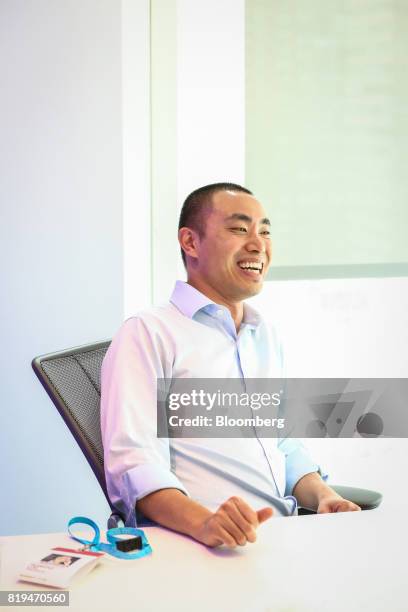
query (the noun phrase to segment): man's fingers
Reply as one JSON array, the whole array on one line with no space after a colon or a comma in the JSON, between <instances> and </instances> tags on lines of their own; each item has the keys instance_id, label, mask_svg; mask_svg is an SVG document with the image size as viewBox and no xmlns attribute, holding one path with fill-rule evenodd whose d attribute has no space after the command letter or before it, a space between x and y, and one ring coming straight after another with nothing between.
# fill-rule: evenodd
<instances>
[{"instance_id":1,"label":"man's fingers","mask_svg":"<svg viewBox=\"0 0 408 612\"><path fill-rule=\"evenodd\" d=\"M330 500L324 501L319 505L318 509L318 513L331 513L342 512L357 511L361 511L361 507L356 504L347 500L342 500L332 499Z\"/></svg>"},{"instance_id":2,"label":"man's fingers","mask_svg":"<svg viewBox=\"0 0 408 612\"><path fill-rule=\"evenodd\" d=\"M233 549L238 545L244 546L247 542L256 542L256 527L261 523L269 519L273 514L272 508L268 507L255 511L239 497L232 497L222 504L208 523L209 530L208 534L207 543L213 546L217 546L220 542Z\"/></svg>"},{"instance_id":3,"label":"man's fingers","mask_svg":"<svg viewBox=\"0 0 408 612\"><path fill-rule=\"evenodd\" d=\"M239 545L244 545L247 541L247 537L244 531L236 524L234 520L225 510L221 509L218 513L221 525L234 539Z\"/></svg>"},{"instance_id":4,"label":"man's fingers","mask_svg":"<svg viewBox=\"0 0 408 612\"><path fill-rule=\"evenodd\" d=\"M265 507L265 508L259 510L257 513L259 524L260 524L271 518L273 514L273 509L269 507Z\"/></svg>"},{"instance_id":5,"label":"man's fingers","mask_svg":"<svg viewBox=\"0 0 408 612\"><path fill-rule=\"evenodd\" d=\"M344 500L338 504L336 511L338 512L355 511L361 511L361 508L357 505L347 500Z\"/></svg>"},{"instance_id":6,"label":"man's fingers","mask_svg":"<svg viewBox=\"0 0 408 612\"><path fill-rule=\"evenodd\" d=\"M341 501L336 505L335 510L337 512L342 512L348 510L348 508L349 506L347 501Z\"/></svg>"},{"instance_id":7,"label":"man's fingers","mask_svg":"<svg viewBox=\"0 0 408 612\"><path fill-rule=\"evenodd\" d=\"M234 497L230 500L234 501L240 512L246 520L249 523L255 527L257 527L259 522L258 519L257 512L250 507L244 500L238 497Z\"/></svg>"},{"instance_id":8,"label":"man's fingers","mask_svg":"<svg viewBox=\"0 0 408 612\"><path fill-rule=\"evenodd\" d=\"M232 535L224 528L220 525L218 525L217 534L217 535L220 539L222 543L230 548L235 548L238 544L238 543Z\"/></svg>"},{"instance_id":9,"label":"man's fingers","mask_svg":"<svg viewBox=\"0 0 408 612\"><path fill-rule=\"evenodd\" d=\"M253 524L250 523L241 512L240 499L238 498L231 498L221 506L221 510L226 513L231 520L239 529L244 535L246 540L252 542L256 542L256 534L255 530L258 525L258 519L256 513L248 506L246 510L248 514L253 522Z\"/></svg>"}]
</instances>

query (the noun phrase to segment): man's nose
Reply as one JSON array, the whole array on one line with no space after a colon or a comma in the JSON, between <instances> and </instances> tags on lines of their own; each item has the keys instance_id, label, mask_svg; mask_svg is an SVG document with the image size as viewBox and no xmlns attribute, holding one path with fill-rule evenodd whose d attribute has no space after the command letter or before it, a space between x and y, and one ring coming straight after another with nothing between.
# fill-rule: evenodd
<instances>
[{"instance_id":1,"label":"man's nose","mask_svg":"<svg viewBox=\"0 0 408 612\"><path fill-rule=\"evenodd\" d=\"M266 249L265 243L261 236L258 235L260 234L253 234L249 235L248 238L246 245L246 249L249 251L264 252Z\"/></svg>"}]
</instances>

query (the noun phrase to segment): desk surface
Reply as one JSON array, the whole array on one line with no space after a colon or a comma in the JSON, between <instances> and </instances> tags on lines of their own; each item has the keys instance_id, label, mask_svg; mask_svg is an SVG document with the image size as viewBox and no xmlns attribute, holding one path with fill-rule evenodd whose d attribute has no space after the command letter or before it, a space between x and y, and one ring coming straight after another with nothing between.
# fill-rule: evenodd
<instances>
[{"instance_id":1,"label":"desk surface","mask_svg":"<svg viewBox=\"0 0 408 612\"><path fill-rule=\"evenodd\" d=\"M260 612L285 612L380 611L405 612L408 608L408 565L406 561L408 546L408 531L405 514L390 514L376 510L366 512L292 517L272 519L259 528L257 543L233 550L207 548L188 538L155 526L145 530L153 549L153 554L138 560L128 561L107 558L86 576L73 582L70 591L70 611L108 610L113 612L131 610L159 612L163 611ZM0 537L1 563L0 585L2 590L37 589L34 585L17 582L15 577L28 561L33 560L50 547L58 545L72 545L72 541L64 534ZM52 610L65 608L47 607Z\"/></svg>"}]
</instances>

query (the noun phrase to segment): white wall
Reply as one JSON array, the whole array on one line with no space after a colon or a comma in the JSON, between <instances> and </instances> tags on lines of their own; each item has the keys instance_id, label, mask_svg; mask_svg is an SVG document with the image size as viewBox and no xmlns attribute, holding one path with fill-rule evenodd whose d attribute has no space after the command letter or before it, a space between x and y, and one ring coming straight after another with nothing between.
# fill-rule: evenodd
<instances>
[{"instance_id":1,"label":"white wall","mask_svg":"<svg viewBox=\"0 0 408 612\"><path fill-rule=\"evenodd\" d=\"M182 201L193 189L209 183L222 181L243 182L245 178L245 41L244 0L209 0L202 2L195 0L177 0L177 128L178 200Z\"/></svg>"},{"instance_id":2,"label":"white wall","mask_svg":"<svg viewBox=\"0 0 408 612\"><path fill-rule=\"evenodd\" d=\"M90 515L104 525L109 508L79 448L31 370L30 361L36 355L110 337L121 323L123 315L122 175L121 6L116 0L84 0L68 2L49 0L3 0L0 4L0 69L2 84L0 100L0 172L2 296L1 307L1 400L0 459L1 479L0 534L65 531L67 519L76 514Z\"/></svg>"},{"instance_id":3,"label":"white wall","mask_svg":"<svg viewBox=\"0 0 408 612\"><path fill-rule=\"evenodd\" d=\"M123 259L124 291L124 318L127 318L139 310L151 304L152 294L151 194L151 145L150 46L150 0L122 0L122 128L123 150Z\"/></svg>"},{"instance_id":4,"label":"white wall","mask_svg":"<svg viewBox=\"0 0 408 612\"><path fill-rule=\"evenodd\" d=\"M266 283L263 292L251 301L262 309L266 318L279 327L280 333L284 339L288 377L338 377L387 378L408 377L408 278L366 278L302 281L270 281Z\"/></svg>"}]
</instances>

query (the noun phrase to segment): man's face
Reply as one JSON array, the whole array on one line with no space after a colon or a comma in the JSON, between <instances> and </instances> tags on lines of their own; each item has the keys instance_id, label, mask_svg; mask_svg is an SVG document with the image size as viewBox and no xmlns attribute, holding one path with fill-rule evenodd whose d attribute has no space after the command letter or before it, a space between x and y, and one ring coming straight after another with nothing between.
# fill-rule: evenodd
<instances>
[{"instance_id":1,"label":"man's face","mask_svg":"<svg viewBox=\"0 0 408 612\"><path fill-rule=\"evenodd\" d=\"M227 301L238 302L255 295L259 293L270 264L271 256L270 225L262 206L253 196L240 192L220 191L213 196L213 204L211 212L205 218L205 234L197 243L197 258L194 263L195 277Z\"/></svg>"}]
</instances>

